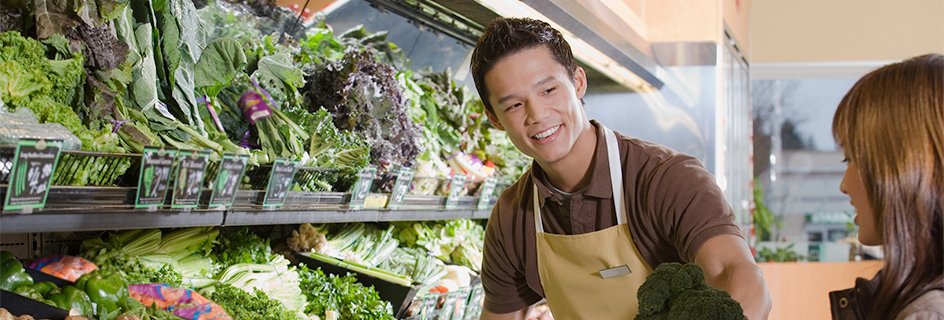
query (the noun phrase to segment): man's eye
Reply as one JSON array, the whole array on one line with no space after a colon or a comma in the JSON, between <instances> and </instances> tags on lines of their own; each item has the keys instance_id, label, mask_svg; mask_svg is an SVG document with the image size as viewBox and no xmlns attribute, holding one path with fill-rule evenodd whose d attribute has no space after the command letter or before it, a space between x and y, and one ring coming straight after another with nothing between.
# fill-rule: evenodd
<instances>
[{"instance_id":1,"label":"man's eye","mask_svg":"<svg viewBox=\"0 0 944 320\"><path fill-rule=\"evenodd\" d=\"M555 87L551 87L553 88L550 88L544 91L544 94L548 94L552 92L557 88Z\"/></svg>"},{"instance_id":2,"label":"man's eye","mask_svg":"<svg viewBox=\"0 0 944 320\"><path fill-rule=\"evenodd\" d=\"M511 110L520 106L521 106L521 103L518 103L511 105L505 108L506 111Z\"/></svg>"}]
</instances>

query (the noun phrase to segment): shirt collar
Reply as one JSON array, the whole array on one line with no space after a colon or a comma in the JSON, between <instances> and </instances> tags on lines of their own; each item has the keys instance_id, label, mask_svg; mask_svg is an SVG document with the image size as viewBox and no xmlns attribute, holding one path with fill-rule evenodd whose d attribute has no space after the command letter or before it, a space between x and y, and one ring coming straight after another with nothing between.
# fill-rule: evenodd
<instances>
[{"instance_id":1,"label":"shirt collar","mask_svg":"<svg viewBox=\"0 0 944 320\"><path fill-rule=\"evenodd\" d=\"M587 188L582 194L584 196L589 196L602 199L612 198L612 188L610 184L610 175L607 151L606 146L605 131L602 125L595 120L590 120L597 136L597 143L594 153L594 157L591 163L591 181ZM537 186L541 202L540 205L543 206L545 199L557 194L544 184L544 180L545 172L535 160L532 165L531 175L531 179Z\"/></svg>"}]
</instances>

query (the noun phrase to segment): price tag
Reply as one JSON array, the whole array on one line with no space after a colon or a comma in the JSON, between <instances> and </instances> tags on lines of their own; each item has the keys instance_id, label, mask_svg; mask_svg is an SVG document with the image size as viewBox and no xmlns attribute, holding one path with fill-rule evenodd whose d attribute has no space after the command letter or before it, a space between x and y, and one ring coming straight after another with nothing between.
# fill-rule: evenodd
<instances>
[{"instance_id":1,"label":"price tag","mask_svg":"<svg viewBox=\"0 0 944 320\"><path fill-rule=\"evenodd\" d=\"M420 314L420 320L431 320L435 319L435 311L439 296L438 294L427 294L424 299L422 308Z\"/></svg>"},{"instance_id":2,"label":"price tag","mask_svg":"<svg viewBox=\"0 0 944 320\"><path fill-rule=\"evenodd\" d=\"M445 209L453 209L457 206L460 194L464 187L466 180L466 175L462 174L454 174L450 184L450 190L446 200Z\"/></svg>"},{"instance_id":3,"label":"price tag","mask_svg":"<svg viewBox=\"0 0 944 320\"><path fill-rule=\"evenodd\" d=\"M455 310L456 302L459 292L455 291L456 292L450 292L446 294L446 298L441 310L440 314L437 320L449 320L453 317Z\"/></svg>"},{"instance_id":4,"label":"price tag","mask_svg":"<svg viewBox=\"0 0 944 320\"><path fill-rule=\"evenodd\" d=\"M13 160L4 206L4 211L20 211L24 213L31 213L34 209L43 208L45 204L53 174L56 170L63 142L58 140L30 139L19 139Z\"/></svg>"},{"instance_id":5,"label":"price tag","mask_svg":"<svg viewBox=\"0 0 944 320\"><path fill-rule=\"evenodd\" d=\"M383 194L375 194L373 195L368 195L364 202L364 208L383 208L387 202L389 197Z\"/></svg>"},{"instance_id":6,"label":"price tag","mask_svg":"<svg viewBox=\"0 0 944 320\"><path fill-rule=\"evenodd\" d=\"M370 188L377 169L375 166L371 165L358 172L358 178L351 190L352 190L351 200L348 208L352 210L357 210L364 206Z\"/></svg>"},{"instance_id":7,"label":"price tag","mask_svg":"<svg viewBox=\"0 0 944 320\"><path fill-rule=\"evenodd\" d=\"M142 161L137 194L135 208L148 208L153 210L163 205L167 191L171 173L174 166L177 152L176 148L158 147L145 147L142 157Z\"/></svg>"},{"instance_id":8,"label":"price tag","mask_svg":"<svg viewBox=\"0 0 944 320\"><path fill-rule=\"evenodd\" d=\"M211 187L212 189L211 198L209 204L210 208L224 207L233 205L235 196L245 171L248 161L248 155L239 155L227 153L223 155L220 163L217 177Z\"/></svg>"},{"instance_id":9,"label":"price tag","mask_svg":"<svg viewBox=\"0 0 944 320\"><path fill-rule=\"evenodd\" d=\"M273 165L268 182L267 188L263 202L263 206L271 206L275 207L283 205L287 197L287 193L290 188L299 165L299 161L292 161L284 159L276 159Z\"/></svg>"},{"instance_id":10,"label":"price tag","mask_svg":"<svg viewBox=\"0 0 944 320\"><path fill-rule=\"evenodd\" d=\"M204 177L209 160L209 152L199 151L180 150L178 153L178 164L175 174L176 180L172 195L171 207L189 210L197 207L199 203Z\"/></svg>"},{"instance_id":11,"label":"price tag","mask_svg":"<svg viewBox=\"0 0 944 320\"><path fill-rule=\"evenodd\" d=\"M457 320L461 320L464 318L469 297L471 287L466 286L460 289L456 294L457 295L456 300L454 314L452 319Z\"/></svg>"},{"instance_id":12,"label":"price tag","mask_svg":"<svg viewBox=\"0 0 944 320\"><path fill-rule=\"evenodd\" d=\"M465 315L475 315L481 312L483 301L483 289L481 285L477 283L471 293L468 300Z\"/></svg>"},{"instance_id":13,"label":"price tag","mask_svg":"<svg viewBox=\"0 0 944 320\"><path fill-rule=\"evenodd\" d=\"M484 180L482 187L477 207L480 211L488 208L491 199L495 189L497 183L497 179L493 177L489 177Z\"/></svg>"},{"instance_id":14,"label":"price tag","mask_svg":"<svg viewBox=\"0 0 944 320\"><path fill-rule=\"evenodd\" d=\"M398 209L402 204L406 194L407 194L412 183L412 181L415 175L415 171L407 167L404 167L399 170L398 176L396 181L390 198L386 205L387 208L392 209Z\"/></svg>"}]
</instances>

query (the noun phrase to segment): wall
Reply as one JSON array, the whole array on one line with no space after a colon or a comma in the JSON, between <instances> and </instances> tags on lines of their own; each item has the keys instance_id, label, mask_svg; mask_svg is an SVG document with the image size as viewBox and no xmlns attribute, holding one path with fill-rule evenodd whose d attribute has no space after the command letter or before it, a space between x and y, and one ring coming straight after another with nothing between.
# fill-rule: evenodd
<instances>
[{"instance_id":1,"label":"wall","mask_svg":"<svg viewBox=\"0 0 944 320\"><path fill-rule=\"evenodd\" d=\"M751 6L752 61L759 62L845 61L856 60L898 60L931 52L944 53L944 0L908 0L898 1L876 0L754 0Z\"/></svg>"}]
</instances>

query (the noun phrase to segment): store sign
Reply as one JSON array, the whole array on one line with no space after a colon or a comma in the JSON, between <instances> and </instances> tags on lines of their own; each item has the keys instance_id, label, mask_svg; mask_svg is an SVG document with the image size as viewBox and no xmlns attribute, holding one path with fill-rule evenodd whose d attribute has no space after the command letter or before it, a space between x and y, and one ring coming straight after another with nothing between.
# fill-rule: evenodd
<instances>
[{"instance_id":1,"label":"store sign","mask_svg":"<svg viewBox=\"0 0 944 320\"><path fill-rule=\"evenodd\" d=\"M450 190L446 200L445 209L453 209L457 206L459 198L460 193L464 188L466 180L466 174L454 174L454 175L450 184Z\"/></svg>"},{"instance_id":2,"label":"store sign","mask_svg":"<svg viewBox=\"0 0 944 320\"><path fill-rule=\"evenodd\" d=\"M842 211L823 211L807 214L807 219L810 224L822 225L839 224L845 224L853 222L854 213Z\"/></svg>"},{"instance_id":3,"label":"store sign","mask_svg":"<svg viewBox=\"0 0 944 320\"><path fill-rule=\"evenodd\" d=\"M371 185L377 169L376 166L371 165L358 172L358 178L351 190L352 190L351 199L349 205L349 209L353 210L357 210L364 207Z\"/></svg>"},{"instance_id":4,"label":"store sign","mask_svg":"<svg viewBox=\"0 0 944 320\"><path fill-rule=\"evenodd\" d=\"M287 193L290 188L299 165L299 161L292 161L284 159L276 159L273 165L262 205L265 207L277 207L283 205L287 198Z\"/></svg>"},{"instance_id":5,"label":"store sign","mask_svg":"<svg viewBox=\"0 0 944 320\"><path fill-rule=\"evenodd\" d=\"M146 208L154 210L163 205L168 189L171 173L174 167L177 151L175 148L158 147L145 147L143 153L136 199L135 208Z\"/></svg>"},{"instance_id":6,"label":"store sign","mask_svg":"<svg viewBox=\"0 0 944 320\"><path fill-rule=\"evenodd\" d=\"M240 155L225 153L222 158L219 167L218 174L211 187L212 189L211 198L209 204L209 208L217 208L221 210L228 206L232 206L234 202L235 196L246 169L248 161L248 155Z\"/></svg>"},{"instance_id":7,"label":"store sign","mask_svg":"<svg viewBox=\"0 0 944 320\"><path fill-rule=\"evenodd\" d=\"M35 209L43 208L45 204L53 174L56 169L61 152L63 142L58 140L30 139L19 139L15 153L4 204L4 212L20 211L22 213L30 213Z\"/></svg>"},{"instance_id":8,"label":"store sign","mask_svg":"<svg viewBox=\"0 0 944 320\"><path fill-rule=\"evenodd\" d=\"M175 175L175 185L172 194L171 208L182 209L186 211L198 207L201 193L203 186L204 177L209 160L209 152L199 151L180 150L178 154L178 163Z\"/></svg>"},{"instance_id":9,"label":"store sign","mask_svg":"<svg viewBox=\"0 0 944 320\"><path fill-rule=\"evenodd\" d=\"M489 177L484 180L482 187L477 207L478 210L483 210L487 209L489 205L497 183L497 179L494 177Z\"/></svg>"},{"instance_id":10,"label":"store sign","mask_svg":"<svg viewBox=\"0 0 944 320\"><path fill-rule=\"evenodd\" d=\"M402 206L405 196L408 192L416 172L407 167L404 167L399 170L397 179L394 186L389 200L386 205L387 208L392 209L398 209Z\"/></svg>"},{"instance_id":11,"label":"store sign","mask_svg":"<svg viewBox=\"0 0 944 320\"><path fill-rule=\"evenodd\" d=\"M460 290L456 293L457 295L453 315L451 319L458 320L462 320L466 314L468 299L470 295L471 287L467 286L459 289ZM445 318L441 317L441 319L447 319Z\"/></svg>"}]
</instances>

